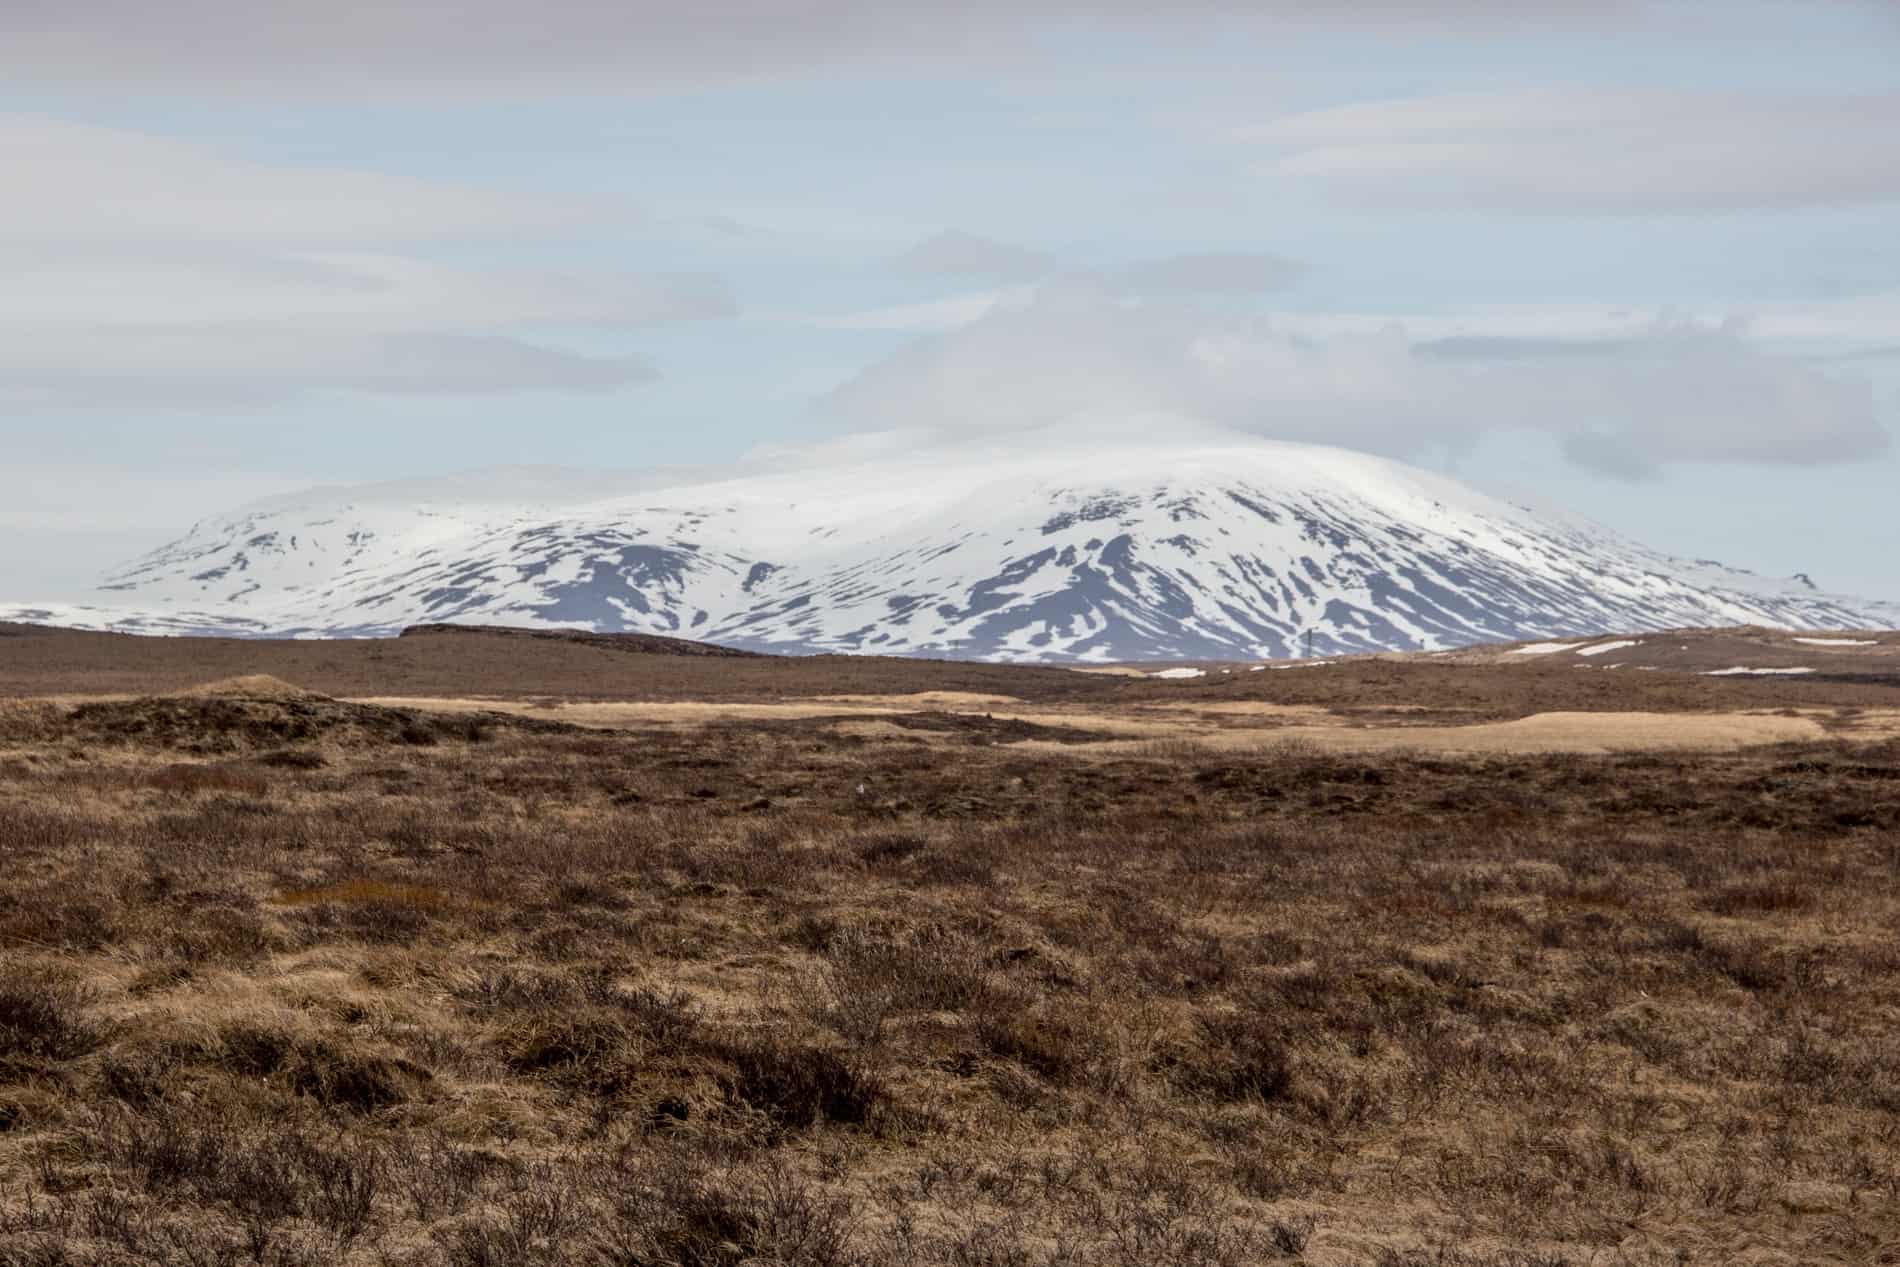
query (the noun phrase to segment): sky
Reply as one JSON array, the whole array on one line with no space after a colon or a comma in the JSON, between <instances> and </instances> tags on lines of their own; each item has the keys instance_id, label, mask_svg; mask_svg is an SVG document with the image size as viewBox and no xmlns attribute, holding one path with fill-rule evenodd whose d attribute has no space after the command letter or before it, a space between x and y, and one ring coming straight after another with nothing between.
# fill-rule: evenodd
<instances>
[{"instance_id":1,"label":"sky","mask_svg":"<svg viewBox=\"0 0 1900 1267\"><path fill-rule=\"evenodd\" d=\"M0 26L0 601L80 598L102 572L237 504L317 484L420 478L490 466L713 467L860 437L918 446L1114 432L1135 416L1366 449L1593 517L1651 546L1881 599L1900 593L1900 6L1885 0L1638 0L1106 1L638 0L278 0L7 0Z\"/></svg>"}]
</instances>

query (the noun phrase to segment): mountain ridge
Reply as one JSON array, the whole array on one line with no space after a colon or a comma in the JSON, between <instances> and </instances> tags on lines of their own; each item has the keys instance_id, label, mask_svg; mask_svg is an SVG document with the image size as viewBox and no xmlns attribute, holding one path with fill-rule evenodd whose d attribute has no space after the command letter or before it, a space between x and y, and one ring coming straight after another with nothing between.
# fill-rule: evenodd
<instances>
[{"instance_id":1,"label":"mountain ridge","mask_svg":"<svg viewBox=\"0 0 1900 1267\"><path fill-rule=\"evenodd\" d=\"M0 609L0 616L159 632L319 635L383 634L434 622L534 625L682 637L763 652L848 652L1053 661L1283 658L1361 651L1421 650L1514 639L1736 624L1829 629L1900 623L1893 605L1820 593L1805 577L1780 580L1655 552L1578 517L1503 500L1397 462L1325 446L1233 441L940 451L723 476L584 476L576 484L538 467L529 493L507 471L287 497L209 519L106 579L113 606Z\"/></svg>"}]
</instances>

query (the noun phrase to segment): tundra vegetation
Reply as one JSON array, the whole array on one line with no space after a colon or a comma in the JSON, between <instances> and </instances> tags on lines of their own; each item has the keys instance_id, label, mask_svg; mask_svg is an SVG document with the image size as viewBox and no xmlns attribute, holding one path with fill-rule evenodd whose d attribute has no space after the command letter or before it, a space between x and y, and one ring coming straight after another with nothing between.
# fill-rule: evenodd
<instances>
[{"instance_id":1,"label":"tundra vegetation","mask_svg":"<svg viewBox=\"0 0 1900 1267\"><path fill-rule=\"evenodd\" d=\"M520 716L409 712L257 685L221 692L0 706L0 1264L423 1264L427 1265L1223 1267L1278 1261L1389 1267L1881 1261L1900 1244L1900 740L1815 742L1703 754L1346 756L1291 743L1230 752L1178 741L1098 753L975 716L866 733L822 716L602 731Z\"/></svg>"}]
</instances>

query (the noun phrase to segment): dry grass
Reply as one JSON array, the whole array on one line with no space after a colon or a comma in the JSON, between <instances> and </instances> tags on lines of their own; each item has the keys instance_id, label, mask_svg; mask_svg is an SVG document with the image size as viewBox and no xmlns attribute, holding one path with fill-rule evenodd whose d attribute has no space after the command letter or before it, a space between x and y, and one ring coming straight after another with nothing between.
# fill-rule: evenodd
<instances>
[{"instance_id":1,"label":"dry grass","mask_svg":"<svg viewBox=\"0 0 1900 1267\"><path fill-rule=\"evenodd\" d=\"M1156 743L1181 742L1206 753L1247 751L1293 744L1340 754L1420 753L1521 755L1526 753L1587 754L1673 750L1716 751L1823 739L1831 728L1817 717L1796 715L1788 709L1778 713L1716 711L1656 713L1602 711L1537 713L1509 721L1466 725L1420 724L1390 714L1373 721L1344 716L1251 726L1243 714L1223 713L1215 726L1194 718L1163 725L1142 719L1146 738L1119 737L1113 727L1129 725L1109 715L1072 715L1070 721L1098 732L1106 740L1090 750L1097 755L1154 752Z\"/></svg>"},{"instance_id":2,"label":"dry grass","mask_svg":"<svg viewBox=\"0 0 1900 1267\"><path fill-rule=\"evenodd\" d=\"M1900 712L1860 713L1849 726L1824 713L1740 711L1626 712L1542 712L1504 722L1450 725L1440 709L1422 723L1404 705L1380 709L1376 716L1263 703L1148 703L1115 711L1075 705L1061 711L1029 711L1000 697L964 696L941 692L919 695L834 697L792 702L585 702L564 703L371 697L359 703L444 716L491 713L536 717L589 728L686 727L733 722L825 722L842 734L873 738L901 737L905 731L934 731L944 739L962 739L974 730L1005 732L1009 741L1062 745L1089 743L1095 756L1148 752L1156 742L1183 741L1211 750L1244 751L1265 744L1303 743L1337 752L1594 753L1672 749L1713 750L1823 739L1832 730L1883 739Z\"/></svg>"},{"instance_id":3,"label":"dry grass","mask_svg":"<svg viewBox=\"0 0 1900 1267\"><path fill-rule=\"evenodd\" d=\"M284 694L220 694L0 713L0 1263L850 1265L1477 1264L1874 1263L1900 1245L1900 744L1801 743L1706 754L1341 754L1294 742L1237 754L1174 739L1108 754L990 727L851 735L821 715L593 732L503 715L443 717Z\"/></svg>"}]
</instances>

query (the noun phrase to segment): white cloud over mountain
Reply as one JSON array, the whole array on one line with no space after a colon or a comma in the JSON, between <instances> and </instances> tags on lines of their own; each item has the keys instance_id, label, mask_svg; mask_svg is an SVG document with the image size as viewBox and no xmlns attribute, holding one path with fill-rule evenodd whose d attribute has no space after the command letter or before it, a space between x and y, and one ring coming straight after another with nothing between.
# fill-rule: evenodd
<instances>
[{"instance_id":1,"label":"white cloud over mountain","mask_svg":"<svg viewBox=\"0 0 1900 1267\"><path fill-rule=\"evenodd\" d=\"M1555 436L1574 461L1605 473L1629 478L1669 463L1714 461L1808 465L1853 460L1882 452L1889 443L1863 379L1767 352L1736 327L1660 320L1625 338L1574 347L1540 344L1454 348L1414 339L1401 324L1314 336L1283 329L1272 320L1181 302L1132 302L1103 284L1074 279L1040 288L1028 301L998 305L968 326L909 344L829 395L824 408L847 425L874 427L895 420L941 432L1030 430L1100 417L1174 416L1279 438L1333 443L1403 456L1469 446L1491 432L1534 432Z\"/></svg>"}]
</instances>

